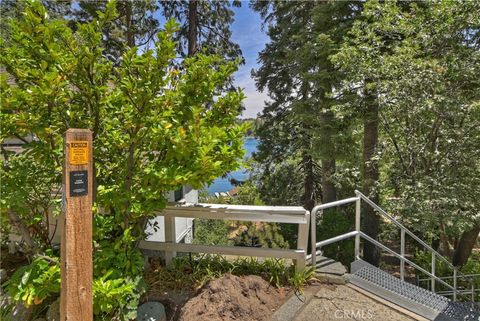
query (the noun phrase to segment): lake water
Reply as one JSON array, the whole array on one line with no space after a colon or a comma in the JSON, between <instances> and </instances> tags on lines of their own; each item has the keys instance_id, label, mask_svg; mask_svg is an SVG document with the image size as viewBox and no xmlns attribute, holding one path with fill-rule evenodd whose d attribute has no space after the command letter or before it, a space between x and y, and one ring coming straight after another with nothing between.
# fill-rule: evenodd
<instances>
[{"instance_id":1,"label":"lake water","mask_svg":"<svg viewBox=\"0 0 480 321\"><path fill-rule=\"evenodd\" d=\"M249 178L249 174L248 170L242 169L237 171L228 173L226 177L220 177L214 180L212 184L206 188L210 195L219 192L227 192L231 190L234 186L230 183L230 179L233 178L239 181L244 181ZM245 158L251 157L253 152L257 151L257 147L259 142L256 138L246 138L244 144L244 148L246 151Z\"/></svg>"}]
</instances>

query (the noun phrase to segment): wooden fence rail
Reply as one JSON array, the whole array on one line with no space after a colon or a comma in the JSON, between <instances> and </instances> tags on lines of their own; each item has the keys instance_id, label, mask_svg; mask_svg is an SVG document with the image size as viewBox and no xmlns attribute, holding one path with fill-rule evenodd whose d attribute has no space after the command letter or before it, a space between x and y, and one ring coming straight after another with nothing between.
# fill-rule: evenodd
<instances>
[{"instance_id":1,"label":"wooden fence rail","mask_svg":"<svg viewBox=\"0 0 480 321\"><path fill-rule=\"evenodd\" d=\"M305 268L305 262L308 240L308 235L310 219L310 213L302 207L286 206L260 206L238 205L214 204L202 204L169 205L163 211L158 213L159 216L164 216L165 222L165 242L149 241L147 240L140 242L140 248L146 250L152 250L165 251L165 257L168 264L177 252L208 253L230 255L262 257L287 258L294 260L298 271ZM282 223L298 224L298 237L296 249L281 249L261 248L237 246L215 246L194 244L176 243L175 234L175 217L182 217L239 221Z\"/></svg>"}]
</instances>

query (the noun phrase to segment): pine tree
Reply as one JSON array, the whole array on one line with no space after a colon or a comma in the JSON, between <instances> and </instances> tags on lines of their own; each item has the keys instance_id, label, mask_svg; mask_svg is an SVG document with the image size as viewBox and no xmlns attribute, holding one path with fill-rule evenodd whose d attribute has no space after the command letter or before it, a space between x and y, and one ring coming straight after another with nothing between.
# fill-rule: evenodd
<instances>
[{"instance_id":1,"label":"pine tree","mask_svg":"<svg viewBox=\"0 0 480 321\"><path fill-rule=\"evenodd\" d=\"M343 151L338 145L340 135L336 134L343 125L335 116L332 109L336 99L333 95L339 76L329 59L329 55L336 50L349 27L359 5L345 2L271 2L257 1L252 4L253 9L259 12L264 19L271 40L260 54L259 59L262 65L254 74L259 90L267 90L272 101L264 108L262 116L264 124L258 132L261 140L257 159L265 165L264 180L271 174L269 166L284 162L287 158L300 160L299 173L303 178L303 205L308 209L312 209L316 202L322 200L316 195L321 191L323 202L335 201L337 192L333 180L336 170L336 157Z\"/></svg>"},{"instance_id":2,"label":"pine tree","mask_svg":"<svg viewBox=\"0 0 480 321\"><path fill-rule=\"evenodd\" d=\"M120 0L116 2L116 9L119 17L103 30L107 58L117 63L119 58L126 50L129 47L137 46L142 48L149 46L159 30L159 21L153 16L158 8L155 0L145 0L141 1L127 0ZM85 23L91 21L96 18L99 12L103 12L108 1L104 0L91 1L85 0L80 0L78 3L78 8L74 10L70 27L75 28L75 23Z\"/></svg>"},{"instance_id":3,"label":"pine tree","mask_svg":"<svg viewBox=\"0 0 480 321\"><path fill-rule=\"evenodd\" d=\"M241 7L241 1L223 1L188 0L186 1L160 1L162 12L165 18L173 18L180 23L180 29L176 36L178 43L178 52L181 57L190 56L199 51L202 51L209 54L216 54L229 59L235 59L241 57L242 54L239 45L233 42L231 38L232 33L230 27L234 20L234 13L231 7Z\"/></svg>"}]
</instances>

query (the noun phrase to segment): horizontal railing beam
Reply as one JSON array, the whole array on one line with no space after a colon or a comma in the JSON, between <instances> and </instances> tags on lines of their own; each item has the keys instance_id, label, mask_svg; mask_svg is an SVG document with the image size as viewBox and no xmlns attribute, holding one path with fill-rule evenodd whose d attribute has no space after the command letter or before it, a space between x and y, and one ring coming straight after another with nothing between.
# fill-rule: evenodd
<instances>
[{"instance_id":1,"label":"horizontal railing beam","mask_svg":"<svg viewBox=\"0 0 480 321\"><path fill-rule=\"evenodd\" d=\"M463 275L459 275L457 278L476 278L480 278L480 274L465 274ZM438 277L441 279L453 279L453 276L445 276L443 277ZM418 279L419 283L421 281L426 281L431 279L429 278L421 278L423 279Z\"/></svg>"},{"instance_id":2,"label":"horizontal railing beam","mask_svg":"<svg viewBox=\"0 0 480 321\"><path fill-rule=\"evenodd\" d=\"M472 290L456 290L457 294L464 295L470 295L472 294ZM443 295L453 295L453 291L437 291L436 294ZM480 292L480 289L473 291L473 293Z\"/></svg>"},{"instance_id":3,"label":"horizontal railing beam","mask_svg":"<svg viewBox=\"0 0 480 321\"><path fill-rule=\"evenodd\" d=\"M195 206L186 207L192 209L206 209L224 211L232 213L242 213L249 212L275 214L302 215L309 211L304 208L300 206L276 206L254 205L241 205L221 204L199 203Z\"/></svg>"},{"instance_id":4,"label":"horizontal railing beam","mask_svg":"<svg viewBox=\"0 0 480 321\"><path fill-rule=\"evenodd\" d=\"M146 250L183 252L187 253L191 252L196 253L219 254L228 255L244 256L263 257L271 257L298 260L304 260L306 254L304 250L290 249L282 249L260 248L236 246L218 246L194 244L161 242L147 241L140 241L139 248Z\"/></svg>"},{"instance_id":5,"label":"horizontal railing beam","mask_svg":"<svg viewBox=\"0 0 480 321\"><path fill-rule=\"evenodd\" d=\"M246 207L242 208L229 206L228 207L215 204L207 204L210 206L202 206L201 204L198 206L181 206L177 207L169 206L162 211L155 213L159 216L182 217L193 218L216 219L238 221L265 222L300 224L309 224L309 212L304 209L302 211L297 210L295 206L290 212L285 207L281 207L278 209L275 207L262 207L258 210L253 207Z\"/></svg>"}]
</instances>

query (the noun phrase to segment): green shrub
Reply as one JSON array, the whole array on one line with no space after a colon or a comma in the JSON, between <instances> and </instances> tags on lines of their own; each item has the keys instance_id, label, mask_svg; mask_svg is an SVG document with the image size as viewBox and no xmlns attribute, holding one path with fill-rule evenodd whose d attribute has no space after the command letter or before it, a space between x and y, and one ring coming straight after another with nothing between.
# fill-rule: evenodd
<instances>
[{"instance_id":1,"label":"green shrub","mask_svg":"<svg viewBox=\"0 0 480 321\"><path fill-rule=\"evenodd\" d=\"M302 272L297 272L294 266L288 266L284 259L272 259L270 258L260 261L252 257L229 260L220 255L200 255L192 258L186 257L176 257L168 267L160 267L148 283L155 284L166 289L187 289L196 290L212 279L220 277L226 273L230 273L234 275L260 275L271 284L277 287L289 286L293 291L299 292L303 292L303 286L307 283L314 277L315 273L314 268L307 269Z\"/></svg>"},{"instance_id":2,"label":"green shrub","mask_svg":"<svg viewBox=\"0 0 480 321\"><path fill-rule=\"evenodd\" d=\"M52 256L42 256L36 258L32 263L17 270L8 281L3 284L6 288L7 292L14 301L23 301L26 306L39 305L48 298L57 296L60 291L60 272L59 259ZM52 254L50 251L48 255Z\"/></svg>"},{"instance_id":3,"label":"green shrub","mask_svg":"<svg viewBox=\"0 0 480 321\"><path fill-rule=\"evenodd\" d=\"M141 269L143 265L143 260L138 249L131 248L133 243L128 242L129 234L125 233L124 237L116 239L114 243L108 246L106 241L101 251L97 250L94 256L93 304L95 320L111 320L115 317L124 320L134 319L140 296L144 292L146 287L141 274ZM60 290L60 269L59 258L54 256L51 251L47 251L47 255L37 257L32 263L17 270L9 280L3 284L8 294L16 301L21 301L27 306L35 305L37 310L45 310L48 304L59 296Z\"/></svg>"},{"instance_id":4,"label":"green shrub","mask_svg":"<svg viewBox=\"0 0 480 321\"><path fill-rule=\"evenodd\" d=\"M129 277L123 278L109 279L112 273L112 270L103 276L94 280L93 285L93 310L96 320L112 320L113 317L117 317L125 321L134 319L136 317L136 313L140 297L145 289L145 283L141 277L137 277L133 279Z\"/></svg>"},{"instance_id":5,"label":"green shrub","mask_svg":"<svg viewBox=\"0 0 480 321\"><path fill-rule=\"evenodd\" d=\"M142 274L144 263L142 255L140 251L136 246L136 240L131 232L131 228L126 228L121 235L113 239L107 237L95 242L95 252L93 260L94 266L94 276L101 276L109 272L112 279L123 277L134 277Z\"/></svg>"},{"instance_id":6,"label":"green shrub","mask_svg":"<svg viewBox=\"0 0 480 321\"><path fill-rule=\"evenodd\" d=\"M340 209L330 209L324 212L321 220L317 222L317 242L323 240L331 238L354 230L354 213L348 208ZM329 245L322 248L323 254L325 256L340 262L348 267L354 259L354 239L348 239L346 240Z\"/></svg>"},{"instance_id":7,"label":"green shrub","mask_svg":"<svg viewBox=\"0 0 480 321\"><path fill-rule=\"evenodd\" d=\"M194 244L217 245L233 245L233 241L229 239L230 226L231 222L227 221L212 219L197 219L193 221L195 225L195 230L193 242Z\"/></svg>"}]
</instances>

